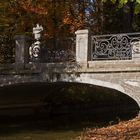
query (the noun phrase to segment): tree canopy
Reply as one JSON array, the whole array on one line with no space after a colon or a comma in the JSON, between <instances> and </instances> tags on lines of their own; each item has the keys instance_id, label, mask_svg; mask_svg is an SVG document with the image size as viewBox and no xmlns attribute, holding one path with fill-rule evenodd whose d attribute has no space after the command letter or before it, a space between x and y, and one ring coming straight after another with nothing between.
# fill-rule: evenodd
<instances>
[{"instance_id":1,"label":"tree canopy","mask_svg":"<svg viewBox=\"0 0 140 140\"><path fill-rule=\"evenodd\" d=\"M87 17L85 15L86 9L90 9L90 1L88 0L80 1L82 0L70 0L68 1L64 0L65 1L59 0L19 0L21 1L15 0L8 0L0 3L0 7L3 11L2 12L2 16L5 18L1 18L2 22L1 22L8 32L11 31L15 34L18 33L31 33L32 28L36 23L40 23L44 28L45 29L45 33L44 33L46 37L59 36L66 36L74 33L75 30L82 28L84 28L85 24L88 20L84 19ZM88 10L86 10L90 12L92 11ZM5 19L6 21L2 20Z\"/></svg>"},{"instance_id":2,"label":"tree canopy","mask_svg":"<svg viewBox=\"0 0 140 140\"><path fill-rule=\"evenodd\" d=\"M133 3L134 3L134 5L135 9L134 7L135 11L134 9L135 14L136 14L140 13L140 0L111 0L112 3L117 4L118 7L120 8L124 6L125 5L130 2ZM103 2L107 2L107 0L102 0Z\"/></svg>"},{"instance_id":3,"label":"tree canopy","mask_svg":"<svg viewBox=\"0 0 140 140\"><path fill-rule=\"evenodd\" d=\"M32 35L32 28L38 23L44 27L43 36L44 39L56 38L75 37L75 31L79 29L83 29L88 28L95 34L118 33L136 31L140 31L140 0L4 0L0 2L0 26L1 36L5 35L12 36L19 34L23 34ZM0 47L1 51L0 52L1 56L2 56L1 52L7 53L8 48L4 47ZM6 51L3 50L6 48Z\"/></svg>"},{"instance_id":4,"label":"tree canopy","mask_svg":"<svg viewBox=\"0 0 140 140\"><path fill-rule=\"evenodd\" d=\"M44 29L44 33L43 33L45 38L50 38L59 36L63 37L68 36L74 36L74 32L79 29L84 29L88 27L96 34L100 34L105 33L108 29L108 32L118 30L122 30L124 22L123 18L125 17L123 13L122 6L131 3L131 10L130 14L134 17L132 13L134 11L133 7L135 6L135 13L138 13L140 9L140 0L84 0L19 0L6 0L4 1L0 1L0 15L1 13L0 22L0 27L1 33L14 35L17 34L32 34L32 28L38 23L42 25ZM136 18L134 25L138 28L137 24L139 20ZM122 23L121 24L120 19L123 19ZM111 26L111 29L107 28ZM119 9L115 7L121 8Z\"/></svg>"}]
</instances>

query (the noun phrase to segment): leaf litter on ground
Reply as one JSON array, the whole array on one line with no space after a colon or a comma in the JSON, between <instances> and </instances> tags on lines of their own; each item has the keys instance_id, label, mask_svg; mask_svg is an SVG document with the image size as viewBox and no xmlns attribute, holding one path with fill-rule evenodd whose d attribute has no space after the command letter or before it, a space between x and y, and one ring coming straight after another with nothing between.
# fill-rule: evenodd
<instances>
[{"instance_id":1,"label":"leaf litter on ground","mask_svg":"<svg viewBox=\"0 0 140 140\"><path fill-rule=\"evenodd\" d=\"M86 131L86 132L77 138L79 140L140 140L140 113L138 116L131 120L119 122L120 123L111 126L100 128L94 128L96 129Z\"/></svg>"}]
</instances>

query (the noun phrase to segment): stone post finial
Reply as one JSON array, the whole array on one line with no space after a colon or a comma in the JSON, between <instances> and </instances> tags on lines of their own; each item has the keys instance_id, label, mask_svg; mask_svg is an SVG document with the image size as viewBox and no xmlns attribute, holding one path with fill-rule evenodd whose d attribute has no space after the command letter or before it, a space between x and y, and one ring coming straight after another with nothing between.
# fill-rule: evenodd
<instances>
[{"instance_id":1,"label":"stone post finial","mask_svg":"<svg viewBox=\"0 0 140 140\"><path fill-rule=\"evenodd\" d=\"M29 48L29 53L31 62L39 62L40 60L41 45L41 40L40 42L41 36L41 32L43 31L43 27L41 25L37 24L36 23L36 27L33 27L33 32L35 41L34 42Z\"/></svg>"},{"instance_id":2,"label":"stone post finial","mask_svg":"<svg viewBox=\"0 0 140 140\"><path fill-rule=\"evenodd\" d=\"M34 37L37 41L38 40L41 38L41 32L43 31L43 27L41 25L37 24L36 23L36 27L33 27L33 31Z\"/></svg>"}]
</instances>

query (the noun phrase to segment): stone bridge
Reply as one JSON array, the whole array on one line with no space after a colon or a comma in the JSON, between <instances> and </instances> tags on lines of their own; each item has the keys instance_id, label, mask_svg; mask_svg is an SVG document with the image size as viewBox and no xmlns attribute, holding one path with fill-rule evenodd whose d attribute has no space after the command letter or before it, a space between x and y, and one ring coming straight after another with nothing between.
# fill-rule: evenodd
<instances>
[{"instance_id":1,"label":"stone bridge","mask_svg":"<svg viewBox=\"0 0 140 140\"><path fill-rule=\"evenodd\" d=\"M129 96L133 99L135 100L139 107L140 107L140 58L138 53L132 55L132 59L122 60L104 60L100 61L98 60L93 61L89 59L89 34L88 30L82 30L76 32L76 62L68 63L26 63L20 62L12 64L5 65L1 65L0 68L0 86L11 85L11 84L31 82L46 82L50 83L55 82L63 82L82 83L86 84L97 85L117 90ZM19 55L16 57L20 57ZM21 60L25 58L23 56L23 58Z\"/></svg>"},{"instance_id":2,"label":"stone bridge","mask_svg":"<svg viewBox=\"0 0 140 140\"><path fill-rule=\"evenodd\" d=\"M49 82L47 83L60 82L80 83L87 84L96 85L113 89L117 90L129 96L136 101L139 107L140 107L140 66L139 61L135 61L131 60L127 61L125 60L123 61L118 61L114 60L116 61L110 61L102 63L103 62L98 62L90 63L90 67L86 68L78 65L74 63L61 64L57 64L57 65L52 63L48 64L26 64L23 69L19 69L15 70L16 66L12 65L10 70L5 70L2 72L1 70L0 81L0 86L2 86L20 83L37 82ZM126 62L124 66L124 61Z\"/></svg>"}]
</instances>

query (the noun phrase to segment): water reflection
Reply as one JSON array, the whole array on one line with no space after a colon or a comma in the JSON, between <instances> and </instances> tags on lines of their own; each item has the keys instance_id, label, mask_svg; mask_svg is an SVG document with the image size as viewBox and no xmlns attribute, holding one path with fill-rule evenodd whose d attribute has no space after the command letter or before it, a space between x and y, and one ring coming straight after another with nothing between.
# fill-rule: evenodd
<instances>
[{"instance_id":1,"label":"water reflection","mask_svg":"<svg viewBox=\"0 0 140 140\"><path fill-rule=\"evenodd\" d=\"M110 125L117 123L122 120L126 120L134 117L138 114L139 109L135 101L129 97L117 91L97 86L93 86L89 85L64 83L52 84L31 83L26 85L25 84L6 87L0 91L1 95L0 102L1 106L6 101L11 104L17 102L15 103L20 103L24 101L24 103L37 101L41 101L45 103L43 107L35 110L32 108L24 108L14 109L0 110L0 140L62 140L70 140L81 134L85 129L89 128L102 127ZM40 97L45 97L42 101Z\"/></svg>"},{"instance_id":2,"label":"water reflection","mask_svg":"<svg viewBox=\"0 0 140 140\"><path fill-rule=\"evenodd\" d=\"M27 140L25 139L34 140L69 140L73 139L82 133L85 129L90 128L97 127L101 127L109 125L116 123L118 123L118 121L127 119L135 116L137 114L133 112L122 112L121 113L119 117L118 114L104 113L99 112L95 114L93 110L92 111L87 113L86 111L74 113L75 114L59 114L35 113L31 111L33 110L23 110L22 115L16 115L12 116L6 115L1 115L0 118L0 140ZM12 110L10 110L10 115L12 112Z\"/></svg>"}]
</instances>

